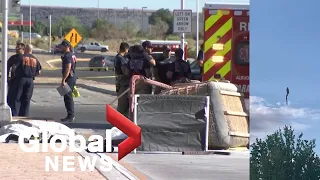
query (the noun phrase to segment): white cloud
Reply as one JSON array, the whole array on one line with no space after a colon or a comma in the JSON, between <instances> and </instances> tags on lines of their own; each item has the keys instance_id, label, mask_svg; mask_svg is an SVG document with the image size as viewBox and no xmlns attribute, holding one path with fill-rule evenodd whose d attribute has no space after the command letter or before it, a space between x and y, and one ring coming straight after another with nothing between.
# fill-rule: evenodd
<instances>
[{"instance_id":1,"label":"white cloud","mask_svg":"<svg viewBox=\"0 0 320 180\"><path fill-rule=\"evenodd\" d=\"M273 105L267 102L262 97L250 96L250 127L251 141L258 137L259 138L263 138L267 135L286 125L291 125L295 130L300 131L310 128L312 121L320 119L320 111L307 108L295 108L290 106L290 102L288 107L285 103L279 102Z\"/></svg>"}]
</instances>

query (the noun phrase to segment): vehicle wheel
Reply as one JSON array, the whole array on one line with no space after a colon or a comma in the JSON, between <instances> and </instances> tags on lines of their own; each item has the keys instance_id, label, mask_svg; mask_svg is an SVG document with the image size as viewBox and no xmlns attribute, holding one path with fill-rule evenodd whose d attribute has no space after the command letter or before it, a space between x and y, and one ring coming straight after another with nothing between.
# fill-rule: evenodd
<instances>
[{"instance_id":1,"label":"vehicle wheel","mask_svg":"<svg viewBox=\"0 0 320 180\"><path fill-rule=\"evenodd\" d=\"M108 71L108 68L105 68L105 71Z\"/></svg>"},{"instance_id":2,"label":"vehicle wheel","mask_svg":"<svg viewBox=\"0 0 320 180\"><path fill-rule=\"evenodd\" d=\"M98 71L101 71L101 69L98 69Z\"/></svg>"},{"instance_id":3,"label":"vehicle wheel","mask_svg":"<svg viewBox=\"0 0 320 180\"><path fill-rule=\"evenodd\" d=\"M80 48L81 52L85 52L86 48L84 47L82 47Z\"/></svg>"},{"instance_id":4,"label":"vehicle wheel","mask_svg":"<svg viewBox=\"0 0 320 180\"><path fill-rule=\"evenodd\" d=\"M106 48L102 48L101 51L102 52L107 52L107 49Z\"/></svg>"},{"instance_id":5,"label":"vehicle wheel","mask_svg":"<svg viewBox=\"0 0 320 180\"><path fill-rule=\"evenodd\" d=\"M90 69L90 71L93 71L93 69Z\"/></svg>"}]
</instances>

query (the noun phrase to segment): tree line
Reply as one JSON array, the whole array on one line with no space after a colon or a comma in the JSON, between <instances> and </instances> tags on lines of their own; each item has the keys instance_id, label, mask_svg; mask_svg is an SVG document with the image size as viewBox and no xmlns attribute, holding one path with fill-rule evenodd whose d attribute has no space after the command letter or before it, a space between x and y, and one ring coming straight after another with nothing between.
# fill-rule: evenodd
<instances>
[{"instance_id":1,"label":"tree line","mask_svg":"<svg viewBox=\"0 0 320 180\"><path fill-rule=\"evenodd\" d=\"M264 140L260 139L256 139L254 143L251 145L250 168L250 179L253 180L313 180L320 179L320 161L319 157L314 150L316 146L316 140L305 140L302 133L297 136L293 129L289 126L285 126L282 131L281 129L270 135Z\"/></svg>"}]
</instances>

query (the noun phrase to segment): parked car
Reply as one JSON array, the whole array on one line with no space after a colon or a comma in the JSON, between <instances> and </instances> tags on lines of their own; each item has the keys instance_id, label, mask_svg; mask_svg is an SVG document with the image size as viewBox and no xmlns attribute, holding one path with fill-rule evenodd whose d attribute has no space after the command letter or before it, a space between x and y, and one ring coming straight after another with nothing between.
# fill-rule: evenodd
<instances>
[{"instance_id":1,"label":"parked car","mask_svg":"<svg viewBox=\"0 0 320 180\"><path fill-rule=\"evenodd\" d=\"M114 60L115 56L105 56L105 60L104 58L107 67L110 68L112 68L114 71Z\"/></svg>"},{"instance_id":2,"label":"parked car","mask_svg":"<svg viewBox=\"0 0 320 180\"><path fill-rule=\"evenodd\" d=\"M109 46L105 45L101 45L100 43L96 42L92 42L88 44L82 44L77 47L77 50L78 48L81 52L85 52L87 50L92 51L96 51L105 52L109 51Z\"/></svg>"},{"instance_id":3,"label":"parked car","mask_svg":"<svg viewBox=\"0 0 320 180\"><path fill-rule=\"evenodd\" d=\"M97 71L103 70L107 71L108 69L108 67L106 63L106 56L96 56L92 58L91 59L89 62L89 67L90 71L93 71L95 69L99 70Z\"/></svg>"},{"instance_id":4,"label":"parked car","mask_svg":"<svg viewBox=\"0 0 320 180\"><path fill-rule=\"evenodd\" d=\"M64 51L62 49L61 45L57 45L52 48L52 52L53 54L64 53Z\"/></svg>"}]
</instances>

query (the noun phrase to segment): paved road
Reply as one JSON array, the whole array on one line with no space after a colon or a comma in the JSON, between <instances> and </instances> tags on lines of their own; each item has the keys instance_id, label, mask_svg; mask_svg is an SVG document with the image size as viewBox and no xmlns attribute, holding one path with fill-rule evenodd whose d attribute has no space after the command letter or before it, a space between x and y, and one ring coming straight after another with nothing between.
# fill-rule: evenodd
<instances>
[{"instance_id":1,"label":"paved road","mask_svg":"<svg viewBox=\"0 0 320 180\"><path fill-rule=\"evenodd\" d=\"M113 71L97 71L81 70L77 70L76 73L77 77L81 78L79 79L84 79L96 81L110 84L114 84L115 80ZM61 70L43 70L41 74L41 77L61 77Z\"/></svg>"},{"instance_id":2,"label":"paved road","mask_svg":"<svg viewBox=\"0 0 320 180\"><path fill-rule=\"evenodd\" d=\"M114 96L91 91L85 89L79 88L79 90L81 97L75 99L76 123L70 125L70 127L75 128L105 129L111 126L106 122L106 118L105 111L107 103L113 100ZM36 85L34 91L30 112L30 117L41 117L50 118L58 121L66 116L66 111L64 107L63 97L61 97L56 90L56 86L50 86Z\"/></svg>"}]
</instances>

